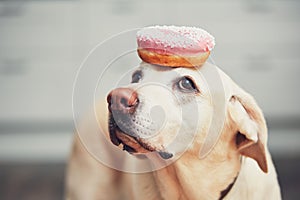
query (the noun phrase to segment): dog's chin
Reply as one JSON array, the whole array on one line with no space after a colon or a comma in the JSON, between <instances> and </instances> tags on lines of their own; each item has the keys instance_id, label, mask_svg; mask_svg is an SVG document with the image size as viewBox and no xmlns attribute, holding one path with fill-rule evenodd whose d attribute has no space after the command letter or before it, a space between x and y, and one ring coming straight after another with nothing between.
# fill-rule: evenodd
<instances>
[{"instance_id":1,"label":"dog's chin","mask_svg":"<svg viewBox=\"0 0 300 200\"><path fill-rule=\"evenodd\" d=\"M169 153L165 151L158 150L153 147L137 137L128 134L123 131L115 124L113 119L111 119L109 126L110 137L111 141L114 145L118 146L122 145L123 150L126 151L131 154L136 155L141 155L146 154L152 152L156 152L164 159L168 159L173 157L173 154Z\"/></svg>"}]
</instances>

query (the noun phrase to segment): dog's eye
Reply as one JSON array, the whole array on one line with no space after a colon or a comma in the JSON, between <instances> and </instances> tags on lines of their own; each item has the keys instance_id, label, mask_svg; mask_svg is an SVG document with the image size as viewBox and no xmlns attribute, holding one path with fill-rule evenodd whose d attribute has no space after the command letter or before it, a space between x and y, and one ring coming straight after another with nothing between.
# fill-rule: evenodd
<instances>
[{"instance_id":1,"label":"dog's eye","mask_svg":"<svg viewBox=\"0 0 300 200\"><path fill-rule=\"evenodd\" d=\"M142 76L142 72L141 71L138 71L134 72L132 76L132 80L131 83L137 83L141 80Z\"/></svg>"},{"instance_id":2,"label":"dog's eye","mask_svg":"<svg viewBox=\"0 0 300 200\"><path fill-rule=\"evenodd\" d=\"M180 79L177 84L179 89L185 92L190 92L197 91L197 89L193 81L193 80L188 77L184 77Z\"/></svg>"}]
</instances>

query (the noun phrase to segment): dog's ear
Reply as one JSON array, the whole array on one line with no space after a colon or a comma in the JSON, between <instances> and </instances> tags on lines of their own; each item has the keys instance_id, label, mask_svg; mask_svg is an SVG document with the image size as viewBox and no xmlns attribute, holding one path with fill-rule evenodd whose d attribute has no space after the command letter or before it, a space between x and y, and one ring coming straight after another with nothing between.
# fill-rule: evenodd
<instances>
[{"instance_id":1,"label":"dog's ear","mask_svg":"<svg viewBox=\"0 0 300 200\"><path fill-rule=\"evenodd\" d=\"M268 172L268 168L266 154L267 132L266 122L261 110L256 103L252 96L242 91L240 94L234 95L230 98L228 107L231 118L237 129L237 132L235 136L236 142L236 146L239 152L243 155L252 158L257 161L258 164L262 171L266 173Z\"/></svg>"}]
</instances>

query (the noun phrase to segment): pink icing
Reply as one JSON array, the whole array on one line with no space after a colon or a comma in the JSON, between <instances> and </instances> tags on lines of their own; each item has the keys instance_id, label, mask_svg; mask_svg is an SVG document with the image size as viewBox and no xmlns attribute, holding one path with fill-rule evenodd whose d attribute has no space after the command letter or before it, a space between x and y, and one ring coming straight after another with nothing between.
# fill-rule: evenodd
<instances>
[{"instance_id":1,"label":"pink icing","mask_svg":"<svg viewBox=\"0 0 300 200\"><path fill-rule=\"evenodd\" d=\"M214 48L215 44L214 37L204 30L199 28L193 27L188 27L180 26L182 27L174 26L150 26L142 29L137 32L137 38L138 48L145 49L156 53L169 55L172 54L189 55L193 55L199 53L210 51Z\"/></svg>"}]
</instances>

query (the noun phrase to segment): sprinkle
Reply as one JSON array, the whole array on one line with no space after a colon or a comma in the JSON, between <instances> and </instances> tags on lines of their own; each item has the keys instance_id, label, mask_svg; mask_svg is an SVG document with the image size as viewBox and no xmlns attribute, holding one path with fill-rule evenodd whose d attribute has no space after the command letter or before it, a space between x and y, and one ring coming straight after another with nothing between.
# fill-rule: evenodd
<instances>
[{"instance_id":1,"label":"sprinkle","mask_svg":"<svg viewBox=\"0 0 300 200\"><path fill-rule=\"evenodd\" d=\"M139 47L146 48L162 48L162 50L167 51L167 47L174 48L178 50L182 49L182 48L186 51L196 51L203 52L210 51L214 48L215 44L215 40L213 36L206 31L200 28L192 27L188 27L182 26L180 27L171 25L173 26L154 26L146 27L142 29L137 32L137 38ZM153 46L155 44L158 46Z\"/></svg>"}]
</instances>

